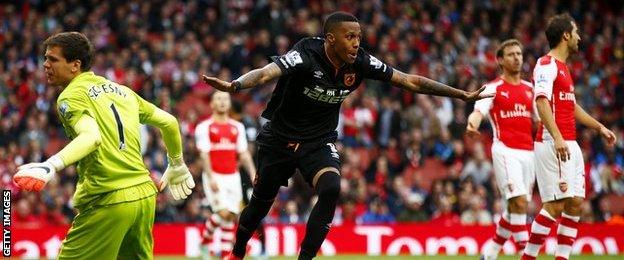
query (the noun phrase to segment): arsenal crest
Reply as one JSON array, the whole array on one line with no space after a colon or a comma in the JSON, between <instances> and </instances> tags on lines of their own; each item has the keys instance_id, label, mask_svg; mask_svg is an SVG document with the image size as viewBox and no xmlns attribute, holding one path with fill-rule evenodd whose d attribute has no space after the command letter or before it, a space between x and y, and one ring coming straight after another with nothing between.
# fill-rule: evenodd
<instances>
[{"instance_id":1,"label":"arsenal crest","mask_svg":"<svg viewBox=\"0 0 624 260\"><path fill-rule=\"evenodd\" d=\"M532 91L527 90L526 93L527 97L530 99L532 99L533 95Z\"/></svg>"},{"instance_id":2,"label":"arsenal crest","mask_svg":"<svg viewBox=\"0 0 624 260\"><path fill-rule=\"evenodd\" d=\"M560 182L559 184L559 188L562 192L566 192L568 188L568 186L567 182Z\"/></svg>"},{"instance_id":3,"label":"arsenal crest","mask_svg":"<svg viewBox=\"0 0 624 260\"><path fill-rule=\"evenodd\" d=\"M354 84L355 80L355 73L350 73L348 74L344 74L344 80L343 82L346 87L350 87Z\"/></svg>"}]
</instances>

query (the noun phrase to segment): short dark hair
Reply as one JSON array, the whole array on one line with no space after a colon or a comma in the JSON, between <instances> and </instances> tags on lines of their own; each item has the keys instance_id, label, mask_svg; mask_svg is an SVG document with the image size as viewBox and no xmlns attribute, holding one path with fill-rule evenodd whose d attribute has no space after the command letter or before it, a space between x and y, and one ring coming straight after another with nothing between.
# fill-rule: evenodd
<instances>
[{"instance_id":1,"label":"short dark hair","mask_svg":"<svg viewBox=\"0 0 624 260\"><path fill-rule=\"evenodd\" d=\"M51 36L44 41L43 45L44 51L48 48L56 46L61 48L61 52L64 58L68 61L81 60L81 71L86 71L90 70L94 56L94 50L93 46L86 36L79 32L63 32Z\"/></svg>"},{"instance_id":2,"label":"short dark hair","mask_svg":"<svg viewBox=\"0 0 624 260\"><path fill-rule=\"evenodd\" d=\"M554 16L549 19L545 33L551 49L556 47L560 43L565 32L571 33L573 29L573 25L574 21L572 17L567 13L564 13Z\"/></svg>"},{"instance_id":3,"label":"short dark hair","mask_svg":"<svg viewBox=\"0 0 624 260\"><path fill-rule=\"evenodd\" d=\"M506 47L514 46L518 46L522 49L523 47L521 43L516 39L509 39L502 42L496 51L496 57L498 58L502 58L504 55L504 51Z\"/></svg>"},{"instance_id":4,"label":"short dark hair","mask_svg":"<svg viewBox=\"0 0 624 260\"><path fill-rule=\"evenodd\" d=\"M344 22L358 22L358 19L350 13L338 11L328 15L324 22L323 27L323 33L326 34L332 31L339 23Z\"/></svg>"}]
</instances>

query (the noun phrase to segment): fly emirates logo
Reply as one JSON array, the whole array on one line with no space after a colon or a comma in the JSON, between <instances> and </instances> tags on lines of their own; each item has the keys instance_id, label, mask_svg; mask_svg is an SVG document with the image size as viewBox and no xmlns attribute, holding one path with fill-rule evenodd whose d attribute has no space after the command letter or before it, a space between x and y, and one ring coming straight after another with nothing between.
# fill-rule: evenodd
<instances>
[{"instance_id":1,"label":"fly emirates logo","mask_svg":"<svg viewBox=\"0 0 624 260\"><path fill-rule=\"evenodd\" d=\"M516 103L514 106L514 110L501 110L500 113L501 118L506 119L504 118L509 118L524 117L531 118L531 112L526 110L526 105Z\"/></svg>"},{"instance_id":2,"label":"fly emirates logo","mask_svg":"<svg viewBox=\"0 0 624 260\"><path fill-rule=\"evenodd\" d=\"M217 143L213 143L213 150L231 150L236 149L236 144L230 141L229 139L225 138L220 138L220 141Z\"/></svg>"},{"instance_id":3,"label":"fly emirates logo","mask_svg":"<svg viewBox=\"0 0 624 260\"><path fill-rule=\"evenodd\" d=\"M559 92L559 100L564 101L570 101L575 102L575 96L574 92L565 92L561 91L563 92Z\"/></svg>"}]
</instances>

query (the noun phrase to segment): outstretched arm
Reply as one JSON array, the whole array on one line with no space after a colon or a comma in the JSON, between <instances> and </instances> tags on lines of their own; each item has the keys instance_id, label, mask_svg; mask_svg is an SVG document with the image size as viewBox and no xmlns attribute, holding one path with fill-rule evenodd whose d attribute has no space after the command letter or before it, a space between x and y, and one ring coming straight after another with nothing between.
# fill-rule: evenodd
<instances>
[{"instance_id":1,"label":"outstretched arm","mask_svg":"<svg viewBox=\"0 0 624 260\"><path fill-rule=\"evenodd\" d=\"M227 92L235 92L244 89L250 88L267 83L281 76L282 72L278 65L273 62L259 69L255 69L241 76L237 79L231 82L227 82L214 77L209 77L205 75L202 76L202 80L206 83L219 90Z\"/></svg>"},{"instance_id":2,"label":"outstretched arm","mask_svg":"<svg viewBox=\"0 0 624 260\"><path fill-rule=\"evenodd\" d=\"M415 75L407 74L398 70L394 69L391 79L392 83L403 89L418 93L440 96L444 96L462 99L465 101L475 101L484 98L493 97L493 94L485 95L479 95L485 88L485 86L476 91L472 92L468 92L454 88L444 84L419 75Z\"/></svg>"}]
</instances>

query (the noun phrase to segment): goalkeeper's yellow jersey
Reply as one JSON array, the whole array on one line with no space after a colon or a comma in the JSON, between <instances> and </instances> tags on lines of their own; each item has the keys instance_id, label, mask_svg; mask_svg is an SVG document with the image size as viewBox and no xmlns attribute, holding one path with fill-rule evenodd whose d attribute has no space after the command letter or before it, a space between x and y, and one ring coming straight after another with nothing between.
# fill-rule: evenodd
<instances>
[{"instance_id":1,"label":"goalkeeper's yellow jersey","mask_svg":"<svg viewBox=\"0 0 624 260\"><path fill-rule=\"evenodd\" d=\"M152 115L155 109L154 105L146 101L129 88L106 79L91 72L84 72L74 78L58 97L57 104L60 119L69 138L73 139L77 136L73 127L81 116L85 114L95 119L101 134L102 141L99 147L93 152L79 161L77 170L79 175L79 179L74 197L74 204L77 208L103 198L103 194L152 181L144 164L140 148L140 124Z\"/></svg>"}]
</instances>

